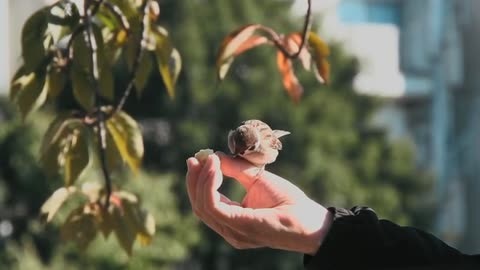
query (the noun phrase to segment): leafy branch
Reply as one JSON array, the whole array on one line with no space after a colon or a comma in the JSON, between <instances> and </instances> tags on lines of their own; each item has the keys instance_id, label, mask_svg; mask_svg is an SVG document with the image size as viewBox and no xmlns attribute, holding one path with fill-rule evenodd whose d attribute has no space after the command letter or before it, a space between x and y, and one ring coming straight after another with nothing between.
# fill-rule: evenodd
<instances>
[{"instance_id":1,"label":"leafy branch","mask_svg":"<svg viewBox=\"0 0 480 270\"><path fill-rule=\"evenodd\" d=\"M132 90L134 89L135 85L135 80L141 61L141 59L148 36L148 30L146 27L149 19L148 14L149 7L151 4L151 0L145 0L140 9L143 10L142 21L140 25L140 31L141 35L140 35L138 44L141 44L136 49L135 54L134 61L132 69L130 73L130 78L126 88L124 91L122 96L119 102L114 111L114 113L119 112L123 107Z\"/></svg>"},{"instance_id":2,"label":"leafy branch","mask_svg":"<svg viewBox=\"0 0 480 270\"><path fill-rule=\"evenodd\" d=\"M310 71L312 68L316 77L320 83L328 83L329 79L330 69L329 63L326 59L330 53L328 45L315 33L310 31L312 23L311 14L311 0L308 0L308 7L302 32L296 32L285 35L278 34L275 30L266 26L258 24L251 24L245 25L235 30L225 37L217 53L217 75L219 80L223 80L235 58L239 55L251 49L261 45L274 45L277 49L277 65L281 74L284 87L291 98L295 103L299 102L303 93L303 88L294 73L292 60L299 59L305 70Z\"/></svg>"},{"instance_id":3,"label":"leafy branch","mask_svg":"<svg viewBox=\"0 0 480 270\"><path fill-rule=\"evenodd\" d=\"M67 200L75 196L86 198L87 202L70 212L61 229L61 235L66 240L73 240L82 248L86 248L100 230L106 238L113 231L121 245L129 255L136 238L142 244L148 244L156 231L153 217L141 208L138 198L129 192L113 188L112 173L122 169L124 163L134 172L138 172L144 151L142 136L137 122L122 109L133 87L140 97L153 68L153 58L157 60L159 73L163 77L168 94L173 97L175 83L181 68L180 56L169 40L167 31L155 23L159 13L158 3L153 0L134 1L114 0L84 0L82 7L68 0L61 0L53 5L40 9L27 20L22 31L22 41L23 65L11 81L10 98L19 108L24 119L49 100L56 100L61 92L66 90L70 79L75 100L83 110L61 111L53 121L44 136L40 152L40 162L50 176L61 175L64 180L64 186L53 193L43 206L41 213L47 222L51 221ZM112 69L122 58L126 58L130 68L130 81L118 104L114 99L114 83ZM76 183L91 162L90 148L99 156L99 164L105 183L91 190L92 182L83 182L81 192Z\"/></svg>"},{"instance_id":4,"label":"leafy branch","mask_svg":"<svg viewBox=\"0 0 480 270\"><path fill-rule=\"evenodd\" d=\"M105 116L101 109L102 104L100 96L99 80L98 53L92 26L92 18L98 10L99 5L104 1L97 1L92 9L89 8L89 1L86 1L84 7L84 14L86 14L84 20L86 25L83 32L89 53L90 57L90 79L93 83L95 93L96 115L97 119L96 124L97 129L96 130L97 137L99 144L99 153L102 171L105 179L106 198L105 201L105 209L108 209L110 198L112 191L112 186L109 172L108 171L106 159L107 143L106 139Z\"/></svg>"},{"instance_id":5,"label":"leafy branch","mask_svg":"<svg viewBox=\"0 0 480 270\"><path fill-rule=\"evenodd\" d=\"M271 31L270 32L270 28L265 27L264 29L269 32L272 36L276 47L284 53L284 55L291 59L295 59L298 58L308 40L308 35L309 35L312 23L311 14L311 0L307 0L307 10L305 18L304 25L302 32L302 37L301 42L298 47L298 50L294 53L291 52L289 48L288 48L284 45L280 36L275 33L277 32Z\"/></svg>"}]
</instances>

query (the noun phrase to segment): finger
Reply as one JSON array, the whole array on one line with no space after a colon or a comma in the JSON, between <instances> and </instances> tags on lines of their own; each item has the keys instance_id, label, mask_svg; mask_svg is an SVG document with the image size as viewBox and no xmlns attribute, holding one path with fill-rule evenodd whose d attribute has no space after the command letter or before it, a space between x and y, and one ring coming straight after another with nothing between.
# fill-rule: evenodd
<instances>
[{"instance_id":1,"label":"finger","mask_svg":"<svg viewBox=\"0 0 480 270\"><path fill-rule=\"evenodd\" d=\"M214 153L218 156L221 162L221 170L225 176L231 177L239 181L242 186L248 191L249 189L258 178L257 176L259 168L253 165L247 161L241 158L235 158L231 156L225 154L221 152Z\"/></svg>"},{"instance_id":2,"label":"finger","mask_svg":"<svg viewBox=\"0 0 480 270\"><path fill-rule=\"evenodd\" d=\"M234 201L230 200L229 198L222 194L220 194L220 201L223 203L231 205L241 206L241 203Z\"/></svg>"},{"instance_id":3,"label":"finger","mask_svg":"<svg viewBox=\"0 0 480 270\"><path fill-rule=\"evenodd\" d=\"M212 155L211 159L209 161L208 165L211 166L206 175L204 182L202 194L204 195L203 200L204 206L206 210L210 210L209 208L213 207L220 202L221 197L219 191L218 193L218 188L221 186L223 179L222 171L220 169L220 160L216 155Z\"/></svg>"},{"instance_id":4,"label":"finger","mask_svg":"<svg viewBox=\"0 0 480 270\"><path fill-rule=\"evenodd\" d=\"M212 187L206 188L206 185L211 185L212 181L216 174L222 177L221 172L218 165L216 167L214 164L214 160L216 159L218 164L219 162L217 155L210 155L207 159L203 167L200 171L198 179L198 183L196 186L196 196L197 206L199 211L205 211L205 200L211 194L206 194L207 190L212 190ZM216 188L214 193L218 193L216 190ZM221 185L221 178L220 183Z\"/></svg>"},{"instance_id":5,"label":"finger","mask_svg":"<svg viewBox=\"0 0 480 270\"><path fill-rule=\"evenodd\" d=\"M218 191L218 189L222 183L223 179L222 171L220 169L220 159L215 155L210 155L201 171L198 178L198 183L196 187L196 198L198 210L203 216L205 218L216 220L226 225L237 228L238 223L249 222L249 217L253 217L252 209L243 208L239 203L234 203L226 197L221 195Z\"/></svg>"},{"instance_id":6,"label":"finger","mask_svg":"<svg viewBox=\"0 0 480 270\"><path fill-rule=\"evenodd\" d=\"M192 157L192 158L187 159L187 166L188 168L186 176L187 188L187 192L191 203L193 208L196 201L196 188L198 181L199 174L201 167L201 165L197 159Z\"/></svg>"}]
</instances>

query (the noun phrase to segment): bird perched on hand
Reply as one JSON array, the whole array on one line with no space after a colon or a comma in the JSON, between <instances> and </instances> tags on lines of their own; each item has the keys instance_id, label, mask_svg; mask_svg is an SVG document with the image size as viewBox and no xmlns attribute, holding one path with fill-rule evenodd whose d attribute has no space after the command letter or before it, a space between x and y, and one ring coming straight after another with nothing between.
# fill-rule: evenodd
<instances>
[{"instance_id":1,"label":"bird perched on hand","mask_svg":"<svg viewBox=\"0 0 480 270\"><path fill-rule=\"evenodd\" d=\"M228 146L232 154L240 156L261 169L258 174L262 172L266 164L274 163L278 155L278 151L282 149L282 144L279 138L286 135L290 134L290 132L281 130L272 130L269 125L259 120L248 120L241 123L241 125L234 130L231 130L228 135Z\"/></svg>"}]
</instances>

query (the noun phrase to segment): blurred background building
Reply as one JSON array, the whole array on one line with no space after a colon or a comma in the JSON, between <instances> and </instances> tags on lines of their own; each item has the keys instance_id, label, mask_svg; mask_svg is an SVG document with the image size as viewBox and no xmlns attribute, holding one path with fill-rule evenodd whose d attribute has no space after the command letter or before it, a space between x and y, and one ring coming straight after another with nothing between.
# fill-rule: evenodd
<instances>
[{"instance_id":1,"label":"blurred background building","mask_svg":"<svg viewBox=\"0 0 480 270\"><path fill-rule=\"evenodd\" d=\"M314 9L322 14L321 30L327 39L341 41L360 61L361 69L355 80L354 87L360 93L384 97L390 101L375 116L374 123L387 127L391 138L408 137L416 144L418 166L433 171L435 178L435 199L438 205L435 229L440 236L451 244L467 252L480 252L480 212L477 208L480 204L479 157L480 127L480 90L479 28L480 2L475 0L427 0L423 1L409 0L325 0L314 2ZM296 11L304 12L306 1L297 1Z\"/></svg>"}]
</instances>

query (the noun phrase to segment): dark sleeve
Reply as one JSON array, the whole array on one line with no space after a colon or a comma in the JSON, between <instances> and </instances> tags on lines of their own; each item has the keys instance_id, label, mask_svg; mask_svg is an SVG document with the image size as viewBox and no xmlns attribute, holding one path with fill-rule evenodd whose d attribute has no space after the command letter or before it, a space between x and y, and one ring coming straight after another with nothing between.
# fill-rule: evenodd
<instances>
[{"instance_id":1,"label":"dark sleeve","mask_svg":"<svg viewBox=\"0 0 480 270\"><path fill-rule=\"evenodd\" d=\"M449 246L431 234L411 227L403 227L386 220L379 220L376 214L372 209L365 207L355 207L349 210L340 208L328 208L334 216L334 220L330 229L320 248L314 256L304 255L304 263L306 270L329 269L368 269L480 269L480 261L477 256L468 256Z\"/></svg>"}]
</instances>

